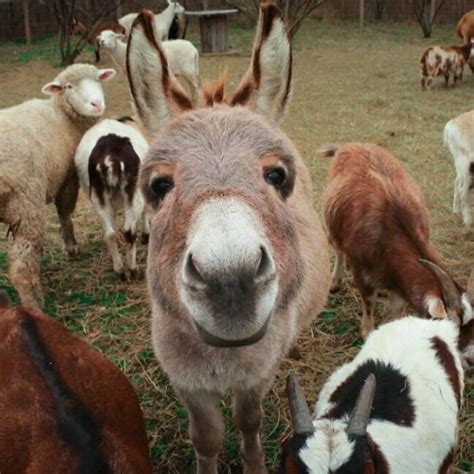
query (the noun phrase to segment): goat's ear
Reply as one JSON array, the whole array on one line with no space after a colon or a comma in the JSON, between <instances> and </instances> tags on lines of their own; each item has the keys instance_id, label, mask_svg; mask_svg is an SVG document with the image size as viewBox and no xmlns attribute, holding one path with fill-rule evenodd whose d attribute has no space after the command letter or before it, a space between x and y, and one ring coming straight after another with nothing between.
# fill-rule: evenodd
<instances>
[{"instance_id":1,"label":"goat's ear","mask_svg":"<svg viewBox=\"0 0 474 474\"><path fill-rule=\"evenodd\" d=\"M426 298L425 304L427 308L428 314L434 319L446 319L448 316L445 306L442 299L432 296Z\"/></svg>"},{"instance_id":2,"label":"goat's ear","mask_svg":"<svg viewBox=\"0 0 474 474\"><path fill-rule=\"evenodd\" d=\"M276 121L280 121L284 114L291 97L292 73L292 54L291 47L285 24L279 9L273 3L263 3L260 9L260 14L250 67L231 101L231 105L246 105L252 108L258 113Z\"/></svg>"},{"instance_id":3,"label":"goat's ear","mask_svg":"<svg viewBox=\"0 0 474 474\"><path fill-rule=\"evenodd\" d=\"M102 81L107 81L115 77L117 71L111 68L106 68L108 69L100 69L98 70L99 76L99 80Z\"/></svg>"},{"instance_id":4,"label":"goat's ear","mask_svg":"<svg viewBox=\"0 0 474 474\"><path fill-rule=\"evenodd\" d=\"M132 102L138 115L147 129L151 132L155 132L160 125L174 115L193 108L191 101L181 86L171 73L159 39L155 31L154 13L149 10L143 10L134 21L128 43L126 64Z\"/></svg>"}]
</instances>

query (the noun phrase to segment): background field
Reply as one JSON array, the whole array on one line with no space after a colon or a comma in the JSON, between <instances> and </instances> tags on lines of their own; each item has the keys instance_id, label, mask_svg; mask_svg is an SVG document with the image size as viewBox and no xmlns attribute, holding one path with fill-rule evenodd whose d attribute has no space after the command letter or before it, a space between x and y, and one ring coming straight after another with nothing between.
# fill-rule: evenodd
<instances>
[{"instance_id":1,"label":"background field","mask_svg":"<svg viewBox=\"0 0 474 474\"><path fill-rule=\"evenodd\" d=\"M456 42L452 27L438 28L431 40L422 40L418 25L379 24L360 29L353 23L323 23L308 20L295 40L294 68L295 86L293 102L283 127L305 159L313 175L315 206L320 210L319 198L324 187L328 162L318 157L317 150L322 144L352 141L369 141L384 146L396 155L419 183L426 197L432 216L432 238L452 274L464 283L473 264L474 234L464 231L459 217L450 213L454 175L451 158L442 145L442 130L446 121L474 107L474 78L467 69L464 82L458 88L446 90L440 78L431 92L420 92L418 62L423 46L436 43L448 44ZM78 258L68 259L62 252L54 208L50 209L49 228L42 265L42 280L46 293L46 311L73 331L82 335L129 376L140 396L148 430L151 451L157 472L192 472L193 452L187 433L187 413L175 400L173 392L153 355L150 339L149 322L150 316L145 281L125 285L114 278L99 224L86 198L81 194L75 217L76 231L81 247ZM300 337L302 360L284 360L273 388L265 402L265 419L262 436L270 470L275 468L280 440L288 425L287 403L284 393L284 381L289 371L296 371L303 382L308 401L313 403L322 384L333 369L356 354L361 343L358 333L361 310L357 295L348 276L343 291L329 300L326 311ZM44 38L29 49L19 44L0 45L0 107L10 106L40 94L41 86L58 74L55 42ZM243 54L224 58L206 57L201 60L201 77L213 79L223 70L227 70L230 86L234 87L247 67L253 32L234 28L231 32L232 47ZM468 472L474 469L472 442L474 435L474 387L472 379L467 379L464 408L460 422L460 441L457 456L458 467ZM129 114L126 78L120 75L106 86L107 116ZM221 472L238 472L238 444L235 431L228 430L221 458ZM6 289L15 300L16 295L6 276L8 243L4 238L6 229L0 225L0 289ZM229 402L225 400L222 405L230 430L231 418ZM384 321L385 307L382 301L378 308L377 322ZM84 52L81 60L92 61L92 52ZM142 247L139 261L144 267L145 251ZM104 52L103 64L108 66L112 63ZM192 30L191 40L198 36Z\"/></svg>"}]
</instances>

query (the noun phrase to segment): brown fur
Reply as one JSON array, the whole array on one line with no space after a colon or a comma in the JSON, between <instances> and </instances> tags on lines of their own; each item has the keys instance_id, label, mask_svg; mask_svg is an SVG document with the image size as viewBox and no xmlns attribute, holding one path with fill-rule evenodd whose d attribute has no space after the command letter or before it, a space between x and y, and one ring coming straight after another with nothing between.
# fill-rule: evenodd
<instances>
[{"instance_id":1,"label":"brown fur","mask_svg":"<svg viewBox=\"0 0 474 474\"><path fill-rule=\"evenodd\" d=\"M250 108L225 106L223 82L206 94L207 108L185 112L169 89L175 88L172 75L166 80L167 66L158 43L150 38L148 31L152 24L150 16L144 12L138 16L131 35L132 41L128 51L127 68L137 112L150 130L157 124L161 128L140 173L140 181L145 198L155 209L156 213L150 238L148 269L149 290L153 307L152 327L155 352L182 402L187 406L190 416L190 435L197 453L198 472L217 473L217 457L223 441L224 428L219 408L220 397L225 392L232 391L235 424L242 432L241 452L245 469L255 473L265 473L263 454L258 434L262 416L261 401L271 384L280 359L289 351L300 329L308 324L324 307L330 282L327 242L313 208L311 179L305 164L287 138L268 121L249 109L253 108L268 119L273 118L267 109L258 110L258 98L265 90L264 102L277 102L275 109L283 112L291 89L291 67L285 62L292 59L286 36L274 47L283 52L281 76L275 77L261 63L260 55L269 54L266 39L281 26L279 13L274 5L265 4L262 8L252 64L243 83L249 85L244 101L240 89L227 102L233 105L247 104ZM182 285L180 275L188 244L189 233L200 205L216 197L227 197L243 202L255 213L271 249L279 282L277 300L265 336L251 345L229 348L219 348L206 344L199 335L180 297ZM283 166L286 171L285 185L277 189L265 180L266 172L276 166ZM172 180L174 187L164 198L156 196L150 186L157 178ZM139 62L133 47L147 48L157 60L147 65ZM150 68L134 75L137 66ZM259 79L254 76L255 64L259 65ZM231 286L225 291L238 291ZM149 112L154 105L155 116Z\"/></svg>"},{"instance_id":2,"label":"brown fur","mask_svg":"<svg viewBox=\"0 0 474 474\"><path fill-rule=\"evenodd\" d=\"M429 242L429 213L418 185L404 170L397 160L385 150L374 145L346 144L339 149L331 165L328 184L324 197L324 214L331 242L338 252L346 257L353 273L354 282L362 297L364 305L363 334L367 334L374 326L370 316L377 290L384 289L394 293L413 306L418 313L427 315L426 296L442 298L442 289L438 281L430 271L418 262L422 258L440 264L440 258Z\"/></svg>"},{"instance_id":3,"label":"brown fur","mask_svg":"<svg viewBox=\"0 0 474 474\"><path fill-rule=\"evenodd\" d=\"M464 43L469 43L474 37L474 10L471 10L464 15L458 22L456 28L456 32L459 38L463 40Z\"/></svg>"},{"instance_id":4,"label":"brown fur","mask_svg":"<svg viewBox=\"0 0 474 474\"><path fill-rule=\"evenodd\" d=\"M20 308L0 308L0 376L2 383L0 389L0 469L2 473L27 472L33 474L49 472L76 472L85 459L94 456L110 467L110 472L137 473L151 473L151 468L143 419L137 397L125 376L101 354L93 350L77 336L70 333L61 325L47 315L37 312L27 312ZM73 418L79 429L76 435L69 439L63 430ZM89 445L95 438L100 443Z\"/></svg>"}]
</instances>

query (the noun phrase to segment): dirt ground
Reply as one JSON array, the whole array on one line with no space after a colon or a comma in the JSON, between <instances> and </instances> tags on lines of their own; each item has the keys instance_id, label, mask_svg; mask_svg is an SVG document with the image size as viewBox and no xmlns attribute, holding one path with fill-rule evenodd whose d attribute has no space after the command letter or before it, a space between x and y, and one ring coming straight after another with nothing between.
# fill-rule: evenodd
<instances>
[{"instance_id":1,"label":"dirt ground","mask_svg":"<svg viewBox=\"0 0 474 474\"><path fill-rule=\"evenodd\" d=\"M305 159L312 173L316 208L320 210L319 199L324 187L328 162L318 157L317 149L324 144L350 141L375 142L395 154L421 186L429 206L432 220L432 240L444 258L447 267L461 283L465 283L474 260L474 234L463 229L460 217L451 213L454 174L452 160L442 143L442 132L445 122L473 107L474 78L468 73L460 87L445 89L440 78L431 92L420 91L418 61L424 46L456 42L452 26L438 28L431 40L422 40L418 25L375 24L361 30L353 23L332 24L309 21L296 39L294 58L295 91L284 128ZM151 450L156 472L192 472L193 450L187 435L187 414L175 398L172 390L154 357L150 341L149 320L150 316L145 281L127 284L115 280L98 221L85 197L81 194L75 217L76 230L81 247L81 255L69 260L62 252L54 209L50 208L50 224L42 265L42 280L46 295L46 311L83 336L106 355L129 376L139 395L146 420ZM326 311L299 338L302 360L284 360L272 389L265 401L266 416L261 435L269 466L273 471L278 456L279 440L288 427L287 402L284 393L284 380L290 371L298 372L308 400L312 404L327 376L338 366L354 357L361 344L358 334L361 306L348 274L343 290L329 299ZM1 45L0 50L0 107L7 107L40 95L41 85L52 80L59 71L50 56L37 61L34 48L25 56L25 46ZM249 64L251 31L232 29L230 44L244 54L238 56L201 58L202 79L214 79L226 69L230 88L234 88ZM460 437L457 459L457 467L470 473L474 468L472 442L474 434L474 388L472 378L467 378L464 407L460 420ZM130 114L126 78L119 76L105 86L108 117ZM222 403L227 425L226 439L221 458L221 472L236 471L239 464L237 434L231 427L231 415L228 399ZM8 242L4 239L5 229L0 224L0 287L15 295L6 275ZM378 307L377 322L383 322L386 311L383 302ZM144 266L145 248L140 250L140 263ZM82 59L89 61L93 55L84 52ZM101 65L107 67L112 64L107 57Z\"/></svg>"}]
</instances>

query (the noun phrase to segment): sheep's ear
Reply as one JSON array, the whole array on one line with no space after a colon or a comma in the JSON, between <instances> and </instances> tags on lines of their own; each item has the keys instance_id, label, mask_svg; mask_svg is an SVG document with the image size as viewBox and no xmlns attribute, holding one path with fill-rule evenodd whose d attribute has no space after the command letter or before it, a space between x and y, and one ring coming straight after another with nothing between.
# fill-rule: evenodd
<instances>
[{"instance_id":1,"label":"sheep's ear","mask_svg":"<svg viewBox=\"0 0 474 474\"><path fill-rule=\"evenodd\" d=\"M291 96L292 72L292 56L291 47L285 24L278 8L273 3L263 3L261 8L250 68L237 90L230 105L246 105L268 118L278 121L283 117Z\"/></svg>"},{"instance_id":2,"label":"sheep's ear","mask_svg":"<svg viewBox=\"0 0 474 474\"><path fill-rule=\"evenodd\" d=\"M171 117L184 111L192 109L192 102L170 71L166 57L162 49L161 43L156 34L154 16L150 10L143 10L137 17L133 23L127 49L127 72L132 100L137 113L145 126L151 132L155 132L160 125Z\"/></svg>"},{"instance_id":3,"label":"sheep's ear","mask_svg":"<svg viewBox=\"0 0 474 474\"><path fill-rule=\"evenodd\" d=\"M44 85L41 90L42 93L50 96L63 91L63 86L58 82L54 81Z\"/></svg>"},{"instance_id":4,"label":"sheep's ear","mask_svg":"<svg viewBox=\"0 0 474 474\"><path fill-rule=\"evenodd\" d=\"M113 78L116 74L116 70L112 69L99 69L99 80L103 81L107 81Z\"/></svg>"}]
</instances>

